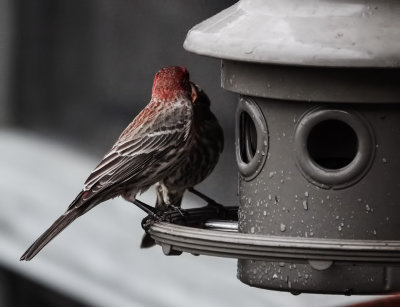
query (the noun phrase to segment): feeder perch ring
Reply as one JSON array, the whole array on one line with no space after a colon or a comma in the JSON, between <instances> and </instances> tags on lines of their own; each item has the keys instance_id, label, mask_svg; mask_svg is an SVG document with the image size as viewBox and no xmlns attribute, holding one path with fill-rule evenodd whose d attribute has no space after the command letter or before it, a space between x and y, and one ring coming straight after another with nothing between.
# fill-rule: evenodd
<instances>
[{"instance_id":1,"label":"feeder perch ring","mask_svg":"<svg viewBox=\"0 0 400 307\"><path fill-rule=\"evenodd\" d=\"M214 211L207 208L188 209L184 217L172 212L171 223L163 222L155 222L148 231L157 244L162 246L164 253L175 255L184 252L199 255L207 255L240 259L263 260L272 260L277 259L296 262L306 262L320 270L327 269L333 263L348 263L387 264L393 266L400 262L400 241L388 240L361 240L339 239L310 238L257 235L227 231L204 229L207 220L216 218ZM227 207L229 214L227 221L230 225L237 212L237 207Z\"/></svg>"}]
</instances>

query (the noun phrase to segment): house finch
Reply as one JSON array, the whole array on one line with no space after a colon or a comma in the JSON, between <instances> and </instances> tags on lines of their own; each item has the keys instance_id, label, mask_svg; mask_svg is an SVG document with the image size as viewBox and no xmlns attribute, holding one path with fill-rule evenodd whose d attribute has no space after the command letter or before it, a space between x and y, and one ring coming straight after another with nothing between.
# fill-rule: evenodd
<instances>
[{"instance_id":1,"label":"house finch","mask_svg":"<svg viewBox=\"0 0 400 307\"><path fill-rule=\"evenodd\" d=\"M210 174L218 161L219 155L223 148L223 132L215 116L210 110L210 100L203 90L195 84L191 83L192 87L192 100L196 102L193 105L193 124L197 133L196 139L192 147L182 158L177 169L168 175L156 184L156 190L157 196L155 208L159 211L165 211L170 207L180 208L184 193L188 187L190 188L202 181ZM147 232L143 237L141 244L141 248L152 247L155 243ZM195 192L198 195L203 193ZM209 199L205 199L211 204Z\"/></svg>"},{"instance_id":2,"label":"house finch","mask_svg":"<svg viewBox=\"0 0 400 307\"><path fill-rule=\"evenodd\" d=\"M100 203L120 195L125 199L134 203L151 215L158 211L136 199L136 196L157 182L157 210L165 210L171 206L180 206L183 194L186 188L192 187L207 177L215 166L223 147L223 132L216 119L209 109L210 101L204 92L196 85L189 80L189 74L185 67L164 67L155 75L150 102L127 127L107 154L86 180L83 189L69 206L66 212L54 222L52 226L42 234L22 256L20 260L30 260L51 240L77 218L85 213Z\"/></svg>"}]
</instances>

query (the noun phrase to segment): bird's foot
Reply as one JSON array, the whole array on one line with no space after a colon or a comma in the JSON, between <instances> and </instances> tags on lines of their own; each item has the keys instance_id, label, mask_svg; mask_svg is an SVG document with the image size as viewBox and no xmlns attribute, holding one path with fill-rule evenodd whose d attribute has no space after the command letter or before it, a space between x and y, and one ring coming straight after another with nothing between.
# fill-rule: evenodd
<instances>
[{"instance_id":1,"label":"bird's foot","mask_svg":"<svg viewBox=\"0 0 400 307\"><path fill-rule=\"evenodd\" d=\"M183 209L179 206L171 205L168 206L173 209L173 210L178 212L182 217L187 217L188 215L188 214L187 210Z\"/></svg>"},{"instance_id":2,"label":"bird's foot","mask_svg":"<svg viewBox=\"0 0 400 307\"><path fill-rule=\"evenodd\" d=\"M134 204L144 211L150 216L155 219L158 220L160 217L159 213L156 208L152 207L141 201L136 199L134 199L133 202Z\"/></svg>"},{"instance_id":3,"label":"bird's foot","mask_svg":"<svg viewBox=\"0 0 400 307\"><path fill-rule=\"evenodd\" d=\"M147 232L154 223L159 222L171 222L170 215L166 213L168 212L162 211L157 211L154 213L150 214L142 220L141 225L143 229Z\"/></svg>"},{"instance_id":4,"label":"bird's foot","mask_svg":"<svg viewBox=\"0 0 400 307\"><path fill-rule=\"evenodd\" d=\"M158 209L148 205L136 199L132 202L148 214L148 216L142 220L142 227L147 233L147 231L150 227L152 225L156 222L170 222L169 214L168 216L165 211L161 210L158 210Z\"/></svg>"},{"instance_id":5,"label":"bird's foot","mask_svg":"<svg viewBox=\"0 0 400 307\"><path fill-rule=\"evenodd\" d=\"M150 228L154 223L155 221L152 216L149 215L147 216L142 220L141 225L144 231L147 233Z\"/></svg>"}]
</instances>

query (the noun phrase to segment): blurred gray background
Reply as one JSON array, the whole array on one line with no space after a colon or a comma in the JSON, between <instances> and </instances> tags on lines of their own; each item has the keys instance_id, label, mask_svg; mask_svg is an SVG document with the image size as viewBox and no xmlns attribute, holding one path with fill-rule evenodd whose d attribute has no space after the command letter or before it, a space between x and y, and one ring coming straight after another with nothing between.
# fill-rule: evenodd
<instances>
[{"instance_id":1,"label":"blurred gray background","mask_svg":"<svg viewBox=\"0 0 400 307\"><path fill-rule=\"evenodd\" d=\"M303 295L296 297L290 294L254 289L240 283L236 278L236 260L184 255L177 257L165 257L159 247L148 250L139 250L139 244L142 234L140 222L145 215L134 207L119 199L106 202L113 205L100 206L74 223L30 263L20 263L18 259L24 250L62 213L78 191L86 177L126 126L149 101L153 77L157 70L167 65L184 65L190 70L192 79L206 90L212 102L212 109L224 127L226 143L225 150L215 172L198 188L228 206L236 202L237 175L233 149L235 96L220 89L220 60L200 57L185 51L182 47L187 31L193 26L234 3L236 1L176 0L108 0L0 0L0 302L1 306L243 306L334 306L362 299L337 296ZM150 190L142 199L150 203L154 202L154 194ZM199 201L188 196L185 202L203 205Z\"/></svg>"}]
</instances>

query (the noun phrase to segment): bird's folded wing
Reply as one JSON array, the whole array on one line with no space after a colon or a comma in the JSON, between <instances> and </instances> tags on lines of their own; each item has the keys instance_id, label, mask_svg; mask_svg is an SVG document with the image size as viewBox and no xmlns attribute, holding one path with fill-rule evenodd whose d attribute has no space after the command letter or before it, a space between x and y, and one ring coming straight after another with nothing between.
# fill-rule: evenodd
<instances>
[{"instance_id":1,"label":"bird's folded wing","mask_svg":"<svg viewBox=\"0 0 400 307\"><path fill-rule=\"evenodd\" d=\"M190 119L173 122L163 121L163 117L161 116L152 122L153 129L142 129L136 133L129 139L117 142L93 171L87 179L84 185L84 191L87 191L83 197L88 200L99 192L113 185L117 185L127 181L134 183L136 178L143 178L144 171L151 177L151 171L155 174L154 166L158 164L159 160L179 148L183 146L187 139L190 128Z\"/></svg>"}]
</instances>

